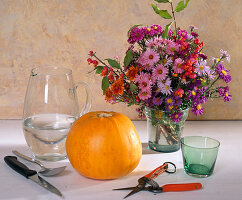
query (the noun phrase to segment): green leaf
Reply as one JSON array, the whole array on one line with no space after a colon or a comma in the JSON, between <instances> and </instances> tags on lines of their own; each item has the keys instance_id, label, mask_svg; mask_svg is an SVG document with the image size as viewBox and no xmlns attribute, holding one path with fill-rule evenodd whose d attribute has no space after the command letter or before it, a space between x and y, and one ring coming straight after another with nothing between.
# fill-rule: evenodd
<instances>
[{"instance_id":1,"label":"green leaf","mask_svg":"<svg viewBox=\"0 0 242 200\"><path fill-rule=\"evenodd\" d=\"M190 0L186 0L185 6L186 8Z\"/></svg>"},{"instance_id":2,"label":"green leaf","mask_svg":"<svg viewBox=\"0 0 242 200\"><path fill-rule=\"evenodd\" d=\"M167 3L171 1L169 0L155 0L156 2L161 3Z\"/></svg>"},{"instance_id":3,"label":"green leaf","mask_svg":"<svg viewBox=\"0 0 242 200\"><path fill-rule=\"evenodd\" d=\"M98 66L94 69L96 70L96 74L100 74L102 71L104 66Z\"/></svg>"},{"instance_id":4,"label":"green leaf","mask_svg":"<svg viewBox=\"0 0 242 200\"><path fill-rule=\"evenodd\" d=\"M116 68L121 69L120 65L116 60L110 59L104 59L108 61L109 65L113 67L114 68Z\"/></svg>"},{"instance_id":5,"label":"green leaf","mask_svg":"<svg viewBox=\"0 0 242 200\"><path fill-rule=\"evenodd\" d=\"M133 58L133 56L132 49L130 49L126 54L126 55L124 59L124 65L125 67L129 65L131 62Z\"/></svg>"},{"instance_id":6,"label":"green leaf","mask_svg":"<svg viewBox=\"0 0 242 200\"><path fill-rule=\"evenodd\" d=\"M169 29L173 22L169 22L171 23L167 24L165 29L162 35L162 38L165 39L168 35L168 33Z\"/></svg>"},{"instance_id":7,"label":"green leaf","mask_svg":"<svg viewBox=\"0 0 242 200\"><path fill-rule=\"evenodd\" d=\"M167 10L161 10L157 8L157 5L156 7L153 3L152 6L152 7L156 14L160 15L162 18L167 19L171 19L172 17L168 12Z\"/></svg>"},{"instance_id":8,"label":"green leaf","mask_svg":"<svg viewBox=\"0 0 242 200\"><path fill-rule=\"evenodd\" d=\"M133 25L128 31L128 35L130 31L137 27L142 26L142 24L137 24L139 25Z\"/></svg>"},{"instance_id":9,"label":"green leaf","mask_svg":"<svg viewBox=\"0 0 242 200\"><path fill-rule=\"evenodd\" d=\"M187 6L190 0L186 0L185 4L184 1L184 0L183 0L179 2L178 3L175 9L176 12L179 12L185 9Z\"/></svg>"},{"instance_id":10,"label":"green leaf","mask_svg":"<svg viewBox=\"0 0 242 200\"><path fill-rule=\"evenodd\" d=\"M103 92L104 94L109 86L109 80L107 76L105 76L102 80L102 86L101 84Z\"/></svg>"},{"instance_id":11,"label":"green leaf","mask_svg":"<svg viewBox=\"0 0 242 200\"><path fill-rule=\"evenodd\" d=\"M134 84L132 83L131 82L130 87L131 92L133 92L137 91L138 87Z\"/></svg>"},{"instance_id":12,"label":"green leaf","mask_svg":"<svg viewBox=\"0 0 242 200\"><path fill-rule=\"evenodd\" d=\"M183 0L179 2L178 3L175 9L176 12L180 12L180 11L184 10L185 6L184 1Z\"/></svg>"}]
</instances>

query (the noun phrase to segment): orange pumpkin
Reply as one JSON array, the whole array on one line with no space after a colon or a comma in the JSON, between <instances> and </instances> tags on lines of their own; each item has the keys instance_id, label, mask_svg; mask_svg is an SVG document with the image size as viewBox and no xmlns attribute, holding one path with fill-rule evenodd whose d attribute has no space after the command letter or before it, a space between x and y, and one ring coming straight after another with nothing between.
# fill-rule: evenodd
<instances>
[{"instance_id":1,"label":"orange pumpkin","mask_svg":"<svg viewBox=\"0 0 242 200\"><path fill-rule=\"evenodd\" d=\"M142 153L142 146L139 137L133 124L129 118L122 114L113 112L96 111L98 112L89 112L78 119L73 125L68 134L66 141L66 148L68 157L74 169L81 174L89 178L98 179L114 179L126 175L134 170L139 163Z\"/></svg>"}]
</instances>

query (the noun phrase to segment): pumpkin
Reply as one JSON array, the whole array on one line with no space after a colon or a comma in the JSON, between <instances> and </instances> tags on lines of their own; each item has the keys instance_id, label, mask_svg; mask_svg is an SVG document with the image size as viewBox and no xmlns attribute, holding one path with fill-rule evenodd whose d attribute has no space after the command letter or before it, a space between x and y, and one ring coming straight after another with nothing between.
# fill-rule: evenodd
<instances>
[{"instance_id":1,"label":"pumpkin","mask_svg":"<svg viewBox=\"0 0 242 200\"><path fill-rule=\"evenodd\" d=\"M115 179L128 174L134 170L139 163L142 153L142 146L139 137L133 124L129 118L122 114L113 112L96 111L98 112L90 112L82 116L77 120L75 122L68 133L66 141L66 149L69 160L74 169L85 177L96 179Z\"/></svg>"}]
</instances>

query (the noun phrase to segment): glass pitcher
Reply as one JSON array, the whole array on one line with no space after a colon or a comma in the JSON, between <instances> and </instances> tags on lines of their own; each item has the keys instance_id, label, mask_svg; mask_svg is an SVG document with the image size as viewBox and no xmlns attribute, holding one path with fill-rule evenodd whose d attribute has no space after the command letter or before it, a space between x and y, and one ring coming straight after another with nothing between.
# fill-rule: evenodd
<instances>
[{"instance_id":1,"label":"glass pitcher","mask_svg":"<svg viewBox=\"0 0 242 200\"><path fill-rule=\"evenodd\" d=\"M31 70L29 81L25 98L23 114L23 130L26 141L32 152L37 159L49 161L55 161L65 159L66 155L65 143L68 132L75 120L90 110L91 106L91 95L89 86L85 83L81 82L74 84L72 74L72 70L64 68L49 66L45 67L38 67ZM79 85L83 86L85 89L84 103L81 113L80 114L76 90Z\"/></svg>"}]
</instances>

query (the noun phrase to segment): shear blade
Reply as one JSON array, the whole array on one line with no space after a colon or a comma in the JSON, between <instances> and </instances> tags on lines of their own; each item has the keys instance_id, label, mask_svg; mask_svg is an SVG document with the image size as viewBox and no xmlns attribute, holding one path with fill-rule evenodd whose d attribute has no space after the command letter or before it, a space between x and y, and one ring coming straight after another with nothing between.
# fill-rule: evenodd
<instances>
[{"instance_id":1,"label":"shear blade","mask_svg":"<svg viewBox=\"0 0 242 200\"><path fill-rule=\"evenodd\" d=\"M117 188L112 190L132 190L136 188L137 187L127 187L125 188Z\"/></svg>"},{"instance_id":2,"label":"shear blade","mask_svg":"<svg viewBox=\"0 0 242 200\"><path fill-rule=\"evenodd\" d=\"M130 193L123 198L124 199L142 190L142 188L136 187L130 192Z\"/></svg>"}]
</instances>

